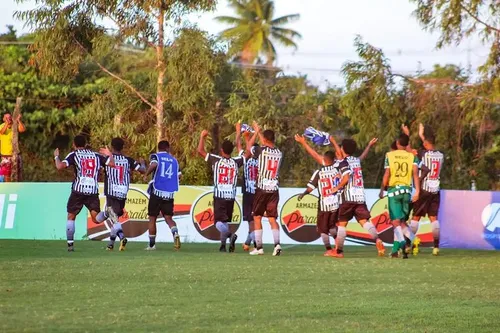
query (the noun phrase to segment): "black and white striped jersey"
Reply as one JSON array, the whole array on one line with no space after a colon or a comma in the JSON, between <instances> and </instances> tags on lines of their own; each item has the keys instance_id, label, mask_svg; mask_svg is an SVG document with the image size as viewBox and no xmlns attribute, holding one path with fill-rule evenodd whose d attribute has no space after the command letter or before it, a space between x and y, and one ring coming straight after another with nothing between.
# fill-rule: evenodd
<instances>
[{"instance_id":1,"label":"black and white striped jersey","mask_svg":"<svg viewBox=\"0 0 500 333\"><path fill-rule=\"evenodd\" d=\"M258 158L251 157L245 161L243 168L244 171L243 176L242 193L255 194L256 184L258 173ZM244 156L245 152L243 150L238 156Z\"/></svg>"},{"instance_id":2,"label":"black and white striped jersey","mask_svg":"<svg viewBox=\"0 0 500 333\"><path fill-rule=\"evenodd\" d=\"M72 184L72 191L80 194L89 195L98 194L99 187L98 182L99 169L108 163L109 159L106 157L88 149L77 149L66 156L62 163L65 163L67 167L74 166L75 174L75 178Z\"/></svg>"},{"instance_id":3,"label":"black and white striped jersey","mask_svg":"<svg viewBox=\"0 0 500 333\"><path fill-rule=\"evenodd\" d=\"M279 170L281 166L283 156L281 151L277 148L273 148L266 146L261 147L252 147L252 153L254 157L258 159L258 169L257 184L256 188L262 190L266 192L275 192L279 190Z\"/></svg>"},{"instance_id":4,"label":"black and white striped jersey","mask_svg":"<svg viewBox=\"0 0 500 333\"><path fill-rule=\"evenodd\" d=\"M104 191L105 195L108 196L120 199L126 199L130 183L132 171L136 171L140 169L141 165L133 159L120 154L113 154L114 161L115 165L114 167L107 166L104 168L105 172Z\"/></svg>"},{"instance_id":5,"label":"black and white striped jersey","mask_svg":"<svg viewBox=\"0 0 500 333\"><path fill-rule=\"evenodd\" d=\"M339 198L341 191L335 192L332 190L337 186L338 186L343 176L350 173L349 164L344 160L337 162L330 166L324 166L314 172L307 186L313 190L317 188L319 193L319 209L323 212L330 212L338 210L339 206Z\"/></svg>"},{"instance_id":6,"label":"black and white striped jersey","mask_svg":"<svg viewBox=\"0 0 500 333\"><path fill-rule=\"evenodd\" d=\"M353 203L365 203L365 199L364 184L360 158L352 156L349 156L344 159L348 164L351 171L349 181L345 187L341 197L342 203L346 202Z\"/></svg>"},{"instance_id":7,"label":"black and white striped jersey","mask_svg":"<svg viewBox=\"0 0 500 333\"><path fill-rule=\"evenodd\" d=\"M205 160L212 166L214 183L214 197L227 200L234 200L236 196L236 190L238 175L238 169L245 164L245 158L241 156L229 158L225 158L221 156L212 154L207 154Z\"/></svg>"},{"instance_id":8,"label":"black and white striped jersey","mask_svg":"<svg viewBox=\"0 0 500 333\"><path fill-rule=\"evenodd\" d=\"M427 167L430 171L422 181L421 184L421 189L428 192L433 193L437 193L440 189L440 174L444 160L444 155L442 152L435 150L426 150L421 153L419 157L420 161L420 168L423 166Z\"/></svg>"}]
</instances>

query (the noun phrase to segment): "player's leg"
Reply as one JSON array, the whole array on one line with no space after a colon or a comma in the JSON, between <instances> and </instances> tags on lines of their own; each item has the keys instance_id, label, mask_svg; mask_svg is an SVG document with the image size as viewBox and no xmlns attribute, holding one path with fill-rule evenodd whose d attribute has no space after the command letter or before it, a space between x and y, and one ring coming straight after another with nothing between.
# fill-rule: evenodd
<instances>
[{"instance_id":1,"label":"player's leg","mask_svg":"<svg viewBox=\"0 0 500 333\"><path fill-rule=\"evenodd\" d=\"M256 246L254 250L250 252L250 255L264 255L262 240L263 235L262 224L262 216L264 215L266 207L266 203L264 201L265 197L263 191L257 190L254 198L252 212L253 210L254 231Z\"/></svg>"},{"instance_id":2,"label":"player's leg","mask_svg":"<svg viewBox=\"0 0 500 333\"><path fill-rule=\"evenodd\" d=\"M325 247L326 253L325 251L324 256L331 256L333 251L330 241L330 230L329 226L330 212L323 212L318 210L317 219L317 230L320 234L322 240Z\"/></svg>"},{"instance_id":3,"label":"player's leg","mask_svg":"<svg viewBox=\"0 0 500 333\"><path fill-rule=\"evenodd\" d=\"M368 209L366 204L357 204L354 212L354 216L358 222L370 235L375 241L376 246L377 250L379 256L385 256L385 248L383 242L379 237L376 228L370 220L371 216L370 212Z\"/></svg>"},{"instance_id":4,"label":"player's leg","mask_svg":"<svg viewBox=\"0 0 500 333\"><path fill-rule=\"evenodd\" d=\"M273 256L281 256L282 250L280 243L280 230L279 225L277 221L278 214L279 192L274 192L268 195L268 199L266 207L266 212L271 228L273 236L274 244Z\"/></svg>"},{"instance_id":5,"label":"player's leg","mask_svg":"<svg viewBox=\"0 0 500 333\"><path fill-rule=\"evenodd\" d=\"M162 199L160 210L172 234L174 243L174 249L178 251L181 247L180 237L176 223L173 218L174 214L174 199Z\"/></svg>"},{"instance_id":6,"label":"player's leg","mask_svg":"<svg viewBox=\"0 0 500 333\"><path fill-rule=\"evenodd\" d=\"M428 213L431 224L433 239L433 255L439 255L440 231L440 227L438 219L439 208L440 204L440 194L439 192L435 194L432 194L431 199L429 204Z\"/></svg>"},{"instance_id":7,"label":"player's leg","mask_svg":"<svg viewBox=\"0 0 500 333\"><path fill-rule=\"evenodd\" d=\"M243 193L243 211L244 221L248 222L249 229L248 233L247 238L243 245L243 250L245 251L249 251L251 243L255 241L254 230L254 225L252 213L253 198L253 194L249 193Z\"/></svg>"},{"instance_id":8,"label":"player's leg","mask_svg":"<svg viewBox=\"0 0 500 333\"><path fill-rule=\"evenodd\" d=\"M226 248L227 240L230 236L230 232L228 224L228 218L226 200L218 198L214 198L214 214L215 228L219 231L220 235L220 245L219 252L227 252Z\"/></svg>"},{"instance_id":9,"label":"player's leg","mask_svg":"<svg viewBox=\"0 0 500 333\"><path fill-rule=\"evenodd\" d=\"M401 221L404 217L402 205L403 203L403 195L396 195L394 196L389 196L388 200L389 212L393 227L394 232L394 236L393 247L391 253L391 257L398 257L399 249L404 248L405 243L403 234L401 226Z\"/></svg>"},{"instance_id":10,"label":"player's leg","mask_svg":"<svg viewBox=\"0 0 500 333\"><path fill-rule=\"evenodd\" d=\"M226 208L226 212L227 216L226 225L228 228L230 243L229 248L229 252L231 253L235 251L236 243L237 238L238 238L236 233L231 233L230 229L229 228L229 224L232 220L233 219L233 215L235 200L227 200L226 202L225 200Z\"/></svg>"},{"instance_id":11,"label":"player's leg","mask_svg":"<svg viewBox=\"0 0 500 333\"><path fill-rule=\"evenodd\" d=\"M74 243L75 225L75 221L76 217L79 213L83 207L84 203L84 199L82 195L72 192L68 200L67 205L67 217L66 228L68 251L70 252L74 251Z\"/></svg>"},{"instance_id":12,"label":"player's leg","mask_svg":"<svg viewBox=\"0 0 500 333\"><path fill-rule=\"evenodd\" d=\"M120 240L120 244L119 251L124 251L128 242L128 241L124 234L121 223L118 220L115 224L114 222L113 228L116 232L116 234ZM124 214L124 210L126 199L116 199L117 203L115 207L113 207L115 214L117 214L117 218L122 217Z\"/></svg>"},{"instance_id":13,"label":"player's leg","mask_svg":"<svg viewBox=\"0 0 500 333\"><path fill-rule=\"evenodd\" d=\"M149 220L148 225L149 239L149 243L147 248L146 246L146 250L150 251L151 250L156 250L155 244L156 242L157 227L156 226L157 217L160 213L161 209L161 199L155 195L151 193L148 205L148 214Z\"/></svg>"},{"instance_id":14,"label":"player's leg","mask_svg":"<svg viewBox=\"0 0 500 333\"><path fill-rule=\"evenodd\" d=\"M339 208L337 228L336 249L336 257L340 258L344 258L344 252L343 248L347 234L346 227L348 223L354 216L354 211L355 205L351 203L342 203Z\"/></svg>"},{"instance_id":15,"label":"player's leg","mask_svg":"<svg viewBox=\"0 0 500 333\"><path fill-rule=\"evenodd\" d=\"M110 210L113 210L113 214L119 215L116 212L120 210L120 205L117 199L108 197L106 199L106 211L97 213L96 219L100 222L104 222L107 218L108 214L104 213ZM110 232L110 239L106 249L110 251L114 249L114 244L119 230L121 230L121 224L117 221L113 223ZM122 234L123 236L123 231Z\"/></svg>"}]
</instances>

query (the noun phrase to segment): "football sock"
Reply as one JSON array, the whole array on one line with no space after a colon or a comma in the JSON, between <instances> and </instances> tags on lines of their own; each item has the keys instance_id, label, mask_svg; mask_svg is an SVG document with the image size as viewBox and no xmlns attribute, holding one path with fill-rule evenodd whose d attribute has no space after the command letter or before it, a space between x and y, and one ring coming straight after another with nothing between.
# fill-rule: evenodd
<instances>
[{"instance_id":1,"label":"football sock","mask_svg":"<svg viewBox=\"0 0 500 333\"><path fill-rule=\"evenodd\" d=\"M338 228L336 241L337 249L337 253L343 253L343 248L346 236L346 228L342 226L339 226Z\"/></svg>"},{"instance_id":2,"label":"football sock","mask_svg":"<svg viewBox=\"0 0 500 333\"><path fill-rule=\"evenodd\" d=\"M172 235L175 237L175 236L178 232L178 230L177 226L175 226L171 228Z\"/></svg>"},{"instance_id":3,"label":"football sock","mask_svg":"<svg viewBox=\"0 0 500 333\"><path fill-rule=\"evenodd\" d=\"M217 230L220 232L220 239L222 244L225 244L227 240L227 238L231 236L227 223L219 222L217 222L216 225Z\"/></svg>"},{"instance_id":4,"label":"football sock","mask_svg":"<svg viewBox=\"0 0 500 333\"><path fill-rule=\"evenodd\" d=\"M331 235L334 239L335 240L337 236L337 227L330 229L329 231L330 237Z\"/></svg>"},{"instance_id":5,"label":"football sock","mask_svg":"<svg viewBox=\"0 0 500 333\"><path fill-rule=\"evenodd\" d=\"M440 236L440 228L439 221L433 221L435 222L431 222L432 234L433 235L434 247L439 248Z\"/></svg>"},{"instance_id":6,"label":"football sock","mask_svg":"<svg viewBox=\"0 0 500 333\"><path fill-rule=\"evenodd\" d=\"M101 223L102 222L104 222L107 218L108 220L108 217L106 213L104 212L106 211L102 211L98 213L96 217L96 220Z\"/></svg>"},{"instance_id":7,"label":"football sock","mask_svg":"<svg viewBox=\"0 0 500 333\"><path fill-rule=\"evenodd\" d=\"M321 237L323 242L326 249L327 250L331 250L332 248L330 242L330 236L328 234L322 233L321 232Z\"/></svg>"},{"instance_id":8,"label":"football sock","mask_svg":"<svg viewBox=\"0 0 500 333\"><path fill-rule=\"evenodd\" d=\"M252 233L249 232L246 239L245 244L245 245L249 246L251 244L252 240Z\"/></svg>"},{"instance_id":9,"label":"football sock","mask_svg":"<svg viewBox=\"0 0 500 333\"><path fill-rule=\"evenodd\" d=\"M149 235L149 247L151 247L155 246L156 235Z\"/></svg>"},{"instance_id":10,"label":"football sock","mask_svg":"<svg viewBox=\"0 0 500 333\"><path fill-rule=\"evenodd\" d=\"M419 226L419 222L418 221L412 220L410 224L410 226L412 233L416 235L418 231Z\"/></svg>"},{"instance_id":11,"label":"football sock","mask_svg":"<svg viewBox=\"0 0 500 333\"><path fill-rule=\"evenodd\" d=\"M401 247L401 242L404 242L404 237L402 231L401 226L396 226L398 227L394 228L394 240L393 244L392 253L396 253Z\"/></svg>"},{"instance_id":12,"label":"football sock","mask_svg":"<svg viewBox=\"0 0 500 333\"><path fill-rule=\"evenodd\" d=\"M66 226L67 240L68 246L73 246L74 241L75 227L75 221L73 220L67 220L67 228Z\"/></svg>"},{"instance_id":13,"label":"football sock","mask_svg":"<svg viewBox=\"0 0 500 333\"><path fill-rule=\"evenodd\" d=\"M261 228L260 230L256 230L254 231L255 235L256 248L258 249L262 249L262 243L263 231Z\"/></svg>"},{"instance_id":14,"label":"football sock","mask_svg":"<svg viewBox=\"0 0 500 333\"><path fill-rule=\"evenodd\" d=\"M275 246L279 244L280 244L280 230L278 229L272 229L273 238Z\"/></svg>"},{"instance_id":15,"label":"football sock","mask_svg":"<svg viewBox=\"0 0 500 333\"><path fill-rule=\"evenodd\" d=\"M371 235L374 240L378 239L378 235L377 231L375 227L372 223L373 222L367 221L363 226L364 229Z\"/></svg>"},{"instance_id":16,"label":"football sock","mask_svg":"<svg viewBox=\"0 0 500 333\"><path fill-rule=\"evenodd\" d=\"M108 244L108 248L110 245L111 247L114 246L114 243L116 239L117 235L118 227L114 227L116 226L114 224L110 232L110 239Z\"/></svg>"}]
</instances>

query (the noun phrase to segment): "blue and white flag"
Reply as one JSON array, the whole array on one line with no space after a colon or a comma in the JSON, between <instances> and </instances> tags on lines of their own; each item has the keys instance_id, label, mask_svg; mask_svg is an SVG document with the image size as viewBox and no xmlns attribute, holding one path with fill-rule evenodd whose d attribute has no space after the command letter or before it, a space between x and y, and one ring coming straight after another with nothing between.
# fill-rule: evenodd
<instances>
[{"instance_id":1,"label":"blue and white flag","mask_svg":"<svg viewBox=\"0 0 500 333\"><path fill-rule=\"evenodd\" d=\"M330 136L327 132L323 132L319 131L312 127L307 127L304 133L304 136L312 141L315 145L326 146L330 144Z\"/></svg>"},{"instance_id":2,"label":"blue and white flag","mask_svg":"<svg viewBox=\"0 0 500 333\"><path fill-rule=\"evenodd\" d=\"M241 132L244 133L246 132L253 133L255 132L251 126L247 124L242 124L241 127Z\"/></svg>"}]
</instances>

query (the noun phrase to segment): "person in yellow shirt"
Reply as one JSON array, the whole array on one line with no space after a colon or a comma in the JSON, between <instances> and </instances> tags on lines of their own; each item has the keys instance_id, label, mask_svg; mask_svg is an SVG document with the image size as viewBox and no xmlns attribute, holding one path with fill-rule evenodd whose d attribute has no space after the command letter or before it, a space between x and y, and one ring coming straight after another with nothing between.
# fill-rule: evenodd
<instances>
[{"instance_id":1,"label":"person in yellow shirt","mask_svg":"<svg viewBox=\"0 0 500 333\"><path fill-rule=\"evenodd\" d=\"M0 167L0 180L2 177L5 182L11 182L11 176L13 157L13 147L12 143L13 133L12 134L13 119L11 114L8 113L3 116L3 123L0 127L0 154L1 158ZM17 119L18 125L18 129L19 133L23 133L26 129L24 125L21 121L21 115L19 115Z\"/></svg>"},{"instance_id":2,"label":"person in yellow shirt","mask_svg":"<svg viewBox=\"0 0 500 333\"><path fill-rule=\"evenodd\" d=\"M408 218L410 210L410 202L418 200L420 193L420 181L418 175L418 160L415 155L407 151L407 147L409 143L409 137L405 134L401 134L396 142L397 150L386 153L385 166L385 173L383 178L382 189L388 188L387 192L389 207L389 213L394 229L394 243L391 256L396 257L400 248L404 250L406 244L401 226L401 223ZM411 198L412 188L412 179L415 190L414 198ZM383 190L380 194L383 195Z\"/></svg>"}]
</instances>

